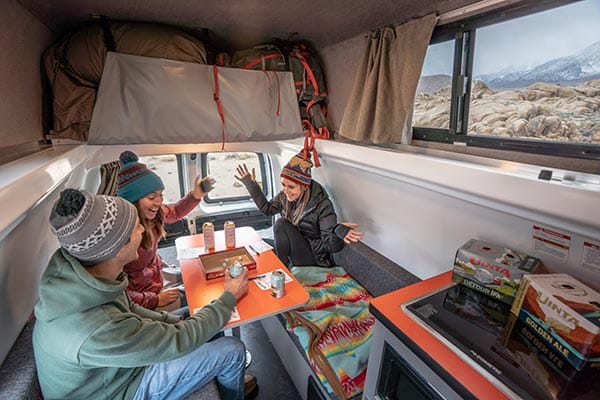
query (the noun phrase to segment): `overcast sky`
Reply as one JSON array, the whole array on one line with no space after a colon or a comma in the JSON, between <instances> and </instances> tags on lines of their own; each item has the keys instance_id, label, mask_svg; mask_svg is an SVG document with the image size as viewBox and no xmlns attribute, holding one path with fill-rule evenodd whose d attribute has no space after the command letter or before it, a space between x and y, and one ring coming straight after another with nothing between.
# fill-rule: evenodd
<instances>
[{"instance_id":1,"label":"overcast sky","mask_svg":"<svg viewBox=\"0 0 600 400\"><path fill-rule=\"evenodd\" d=\"M576 53L588 46L600 40L600 0L586 0L555 9L477 30L474 66L474 75L493 73L512 66L521 69L538 65L551 59ZM423 70L423 75L444 74L451 75L453 44L445 42L430 47Z\"/></svg>"}]
</instances>

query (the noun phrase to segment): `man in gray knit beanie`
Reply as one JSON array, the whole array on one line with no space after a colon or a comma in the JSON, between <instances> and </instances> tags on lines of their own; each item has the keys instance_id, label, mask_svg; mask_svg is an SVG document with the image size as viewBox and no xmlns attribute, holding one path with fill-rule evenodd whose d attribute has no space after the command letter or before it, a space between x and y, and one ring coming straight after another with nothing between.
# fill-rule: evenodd
<instances>
[{"instance_id":1,"label":"man in gray knit beanie","mask_svg":"<svg viewBox=\"0 0 600 400\"><path fill-rule=\"evenodd\" d=\"M70 254L84 263L98 263L113 258L129 239L133 231L137 217L136 207L127 201L117 197L99 195L95 196L88 192L71 189L66 189L54 206L50 218L50 224L62 247Z\"/></svg>"},{"instance_id":2,"label":"man in gray knit beanie","mask_svg":"<svg viewBox=\"0 0 600 400\"><path fill-rule=\"evenodd\" d=\"M223 294L185 320L180 321L179 316L148 310L131 301L126 291L128 280L123 270L124 265L136 259L144 228L140 223L136 208L124 198L97 195L73 189L65 189L51 211L50 224L61 246L52 256L40 282L39 300L35 307L36 322L33 333L33 345L39 381L44 398L63 399L148 399L159 393L164 398L185 398L215 378L223 399L242 399L245 394L244 380L245 346L238 338L229 336L210 341L227 323L238 300L248 292L247 269L235 279L226 274Z\"/></svg>"}]
</instances>

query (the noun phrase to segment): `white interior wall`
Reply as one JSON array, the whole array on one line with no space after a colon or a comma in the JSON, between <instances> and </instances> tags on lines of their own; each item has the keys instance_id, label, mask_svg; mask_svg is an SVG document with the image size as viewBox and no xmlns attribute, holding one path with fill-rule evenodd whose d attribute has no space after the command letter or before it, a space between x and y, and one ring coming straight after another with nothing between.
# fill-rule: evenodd
<instances>
[{"instance_id":1,"label":"white interior wall","mask_svg":"<svg viewBox=\"0 0 600 400\"><path fill-rule=\"evenodd\" d=\"M40 202L24 216L16 228L6 235L0 243L0 360L1 362L21 331L32 311L38 296L39 282L50 256L58 247L58 243L51 231L47 222L51 207L50 197Z\"/></svg>"},{"instance_id":2,"label":"white interior wall","mask_svg":"<svg viewBox=\"0 0 600 400\"><path fill-rule=\"evenodd\" d=\"M595 190L588 190L522 177L503 171L486 171L479 166L371 147L361 147L349 144L330 142L318 142L323 167L313 171L313 177L325 186L333 199L340 220L358 223L365 233L364 242L422 279L450 270L456 250L469 239L473 238L491 241L541 258L549 271L569 273L600 289L600 271L581 267L581 261L584 239L600 242L600 210L597 206L600 195L600 186ZM569 256L566 262L533 250L533 224L558 230L571 236Z\"/></svg>"},{"instance_id":3,"label":"white interior wall","mask_svg":"<svg viewBox=\"0 0 600 400\"><path fill-rule=\"evenodd\" d=\"M0 362L2 361L24 326L37 300L40 279L52 254L58 247L58 243L51 231L48 221L52 205L57 199L60 192L64 187L81 187L86 173L84 163L88 156L85 146L77 146L46 150L5 165L0 170L0 202L3 210L0 220Z\"/></svg>"}]
</instances>

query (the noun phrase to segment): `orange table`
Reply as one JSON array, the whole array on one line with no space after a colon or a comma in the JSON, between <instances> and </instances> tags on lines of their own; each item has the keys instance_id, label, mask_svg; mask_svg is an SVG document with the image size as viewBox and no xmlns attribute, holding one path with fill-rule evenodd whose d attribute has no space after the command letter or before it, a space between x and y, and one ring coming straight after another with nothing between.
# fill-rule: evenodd
<instances>
[{"instance_id":1,"label":"orange table","mask_svg":"<svg viewBox=\"0 0 600 400\"><path fill-rule=\"evenodd\" d=\"M293 281L285 284L285 295L281 298L277 299L271 296L271 290L261 290L252 280L248 284L249 288L248 293L237 303L237 309L241 319L228 323L226 327L231 328L297 308L303 305L310 299L307 292L272 251L267 251L253 257L257 264L257 269L249 271L249 277L263 274L278 269L284 270ZM197 258L179 260L189 308L191 312L208 304L223 293L224 278L206 280L203 275ZM236 228L236 246L239 247L261 241L260 236L250 227ZM187 248L198 248L203 247L203 236L199 234L177 238L175 243L178 251ZM215 231L216 252L225 249L224 231Z\"/></svg>"}]
</instances>

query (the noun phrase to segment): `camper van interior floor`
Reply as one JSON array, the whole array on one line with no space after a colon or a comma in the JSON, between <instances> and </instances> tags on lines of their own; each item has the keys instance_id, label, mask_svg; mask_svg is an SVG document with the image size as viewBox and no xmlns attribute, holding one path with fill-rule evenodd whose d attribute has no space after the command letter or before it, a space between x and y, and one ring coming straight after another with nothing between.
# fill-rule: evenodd
<instances>
[{"instance_id":1,"label":"camper van interior floor","mask_svg":"<svg viewBox=\"0 0 600 400\"><path fill-rule=\"evenodd\" d=\"M253 400L270 400L275 399L300 400L301 397L285 369L260 322L258 321L241 327L241 338L249 350L252 354L252 362L248 368L248 372L256 376L258 382L259 388ZM174 246L160 248L158 251L162 258L168 263L178 265L176 258L176 251Z\"/></svg>"}]
</instances>

